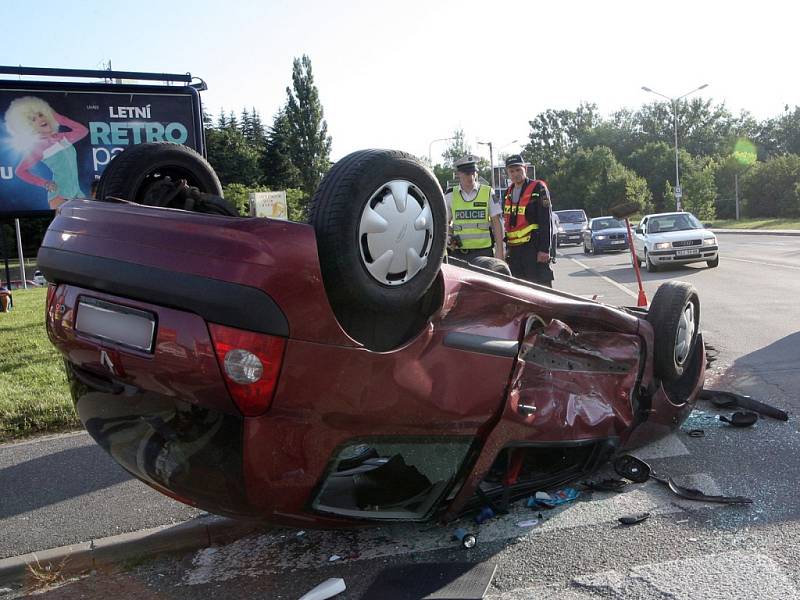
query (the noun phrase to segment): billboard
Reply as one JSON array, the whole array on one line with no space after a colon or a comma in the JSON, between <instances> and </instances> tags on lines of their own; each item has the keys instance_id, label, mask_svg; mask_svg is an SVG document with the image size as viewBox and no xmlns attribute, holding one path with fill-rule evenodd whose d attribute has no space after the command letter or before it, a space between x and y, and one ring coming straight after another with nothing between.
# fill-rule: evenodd
<instances>
[{"instance_id":1,"label":"billboard","mask_svg":"<svg viewBox=\"0 0 800 600\"><path fill-rule=\"evenodd\" d=\"M288 220L288 212L286 191L271 191L269 192L249 192L250 215L257 217L264 217L284 220Z\"/></svg>"},{"instance_id":2,"label":"billboard","mask_svg":"<svg viewBox=\"0 0 800 600\"><path fill-rule=\"evenodd\" d=\"M95 183L113 157L130 145L148 142L173 142L187 145L203 153L202 129L200 123L199 95L196 90L186 87L122 86L110 84L68 84L26 85L21 82L0 82L0 218L39 214L46 214L68 200L78 197L90 197Z\"/></svg>"}]
</instances>

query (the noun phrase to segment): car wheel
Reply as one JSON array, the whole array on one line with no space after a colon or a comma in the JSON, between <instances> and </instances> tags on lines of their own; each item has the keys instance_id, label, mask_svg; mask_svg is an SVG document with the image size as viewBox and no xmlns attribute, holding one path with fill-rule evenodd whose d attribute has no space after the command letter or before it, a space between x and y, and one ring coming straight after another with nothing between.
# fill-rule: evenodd
<instances>
[{"instance_id":1,"label":"car wheel","mask_svg":"<svg viewBox=\"0 0 800 600\"><path fill-rule=\"evenodd\" d=\"M429 289L440 270L446 242L446 210L441 188L433 175L410 154L387 150L363 150L351 154L338 161L327 174L311 200L309 221L315 230L322 273L327 292L333 303L343 302L350 306L363 306L382 311L412 307Z\"/></svg>"},{"instance_id":2,"label":"car wheel","mask_svg":"<svg viewBox=\"0 0 800 600\"><path fill-rule=\"evenodd\" d=\"M655 263L653 263L648 255L646 249L645 251L645 255L644 260L646 264L647 271L651 273L653 273L658 272L659 268Z\"/></svg>"},{"instance_id":3,"label":"car wheel","mask_svg":"<svg viewBox=\"0 0 800 600\"><path fill-rule=\"evenodd\" d=\"M694 349L699 329L700 309L699 297L694 287L685 282L669 281L659 287L650 306L647 317L654 330L654 364L655 374L663 380L668 381L676 379L682 375Z\"/></svg>"},{"instance_id":4,"label":"car wheel","mask_svg":"<svg viewBox=\"0 0 800 600\"><path fill-rule=\"evenodd\" d=\"M706 261L709 268L713 268L718 267L719 263L719 255L712 260Z\"/></svg>"},{"instance_id":5,"label":"car wheel","mask_svg":"<svg viewBox=\"0 0 800 600\"><path fill-rule=\"evenodd\" d=\"M106 167L99 181L95 195L98 200L114 197L143 204L153 204L153 194L164 182L185 180L188 185L216 199L203 198L215 208L210 211L219 214L237 213L230 204L222 198L223 192L219 179L210 164L197 152L186 146L173 143L145 143L132 146L117 155ZM183 208L185 201L182 197L180 206L173 207ZM225 206L225 212L221 212L220 206Z\"/></svg>"},{"instance_id":6,"label":"car wheel","mask_svg":"<svg viewBox=\"0 0 800 600\"><path fill-rule=\"evenodd\" d=\"M507 263L500 259L492 257L480 256L472 260L472 264L478 267L509 276L511 276L511 272Z\"/></svg>"}]
</instances>

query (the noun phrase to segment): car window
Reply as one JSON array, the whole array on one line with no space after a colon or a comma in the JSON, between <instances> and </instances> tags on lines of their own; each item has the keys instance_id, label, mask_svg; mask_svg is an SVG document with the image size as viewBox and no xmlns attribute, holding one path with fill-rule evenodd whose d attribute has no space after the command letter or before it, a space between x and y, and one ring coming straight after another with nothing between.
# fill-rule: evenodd
<instances>
[{"instance_id":1,"label":"car window","mask_svg":"<svg viewBox=\"0 0 800 600\"><path fill-rule=\"evenodd\" d=\"M601 219L593 219L591 224L591 228L593 231L597 231L605 229L616 228L620 228L625 226L618 220L611 218L605 218Z\"/></svg>"},{"instance_id":2,"label":"car window","mask_svg":"<svg viewBox=\"0 0 800 600\"><path fill-rule=\"evenodd\" d=\"M668 232L699 229L703 227L693 215L685 213L668 215L652 217L648 225L648 233Z\"/></svg>"},{"instance_id":3,"label":"car window","mask_svg":"<svg viewBox=\"0 0 800 600\"><path fill-rule=\"evenodd\" d=\"M578 223L587 221L586 216L583 210L566 210L562 211L557 211L558 218L561 223Z\"/></svg>"}]
</instances>

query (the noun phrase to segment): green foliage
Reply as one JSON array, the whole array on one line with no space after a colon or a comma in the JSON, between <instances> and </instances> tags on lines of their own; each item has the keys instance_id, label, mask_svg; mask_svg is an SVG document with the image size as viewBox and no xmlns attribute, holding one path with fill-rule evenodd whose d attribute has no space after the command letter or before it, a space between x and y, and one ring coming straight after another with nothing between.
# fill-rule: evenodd
<instances>
[{"instance_id":1,"label":"green foliage","mask_svg":"<svg viewBox=\"0 0 800 600\"><path fill-rule=\"evenodd\" d=\"M286 88L287 100L285 108L289 147L292 162L299 172L302 188L308 197L314 193L322 177L330 167L331 138L327 134L327 124L323 117L323 110L317 89L314 83L311 62L308 56L303 55L301 59L294 59L292 77L293 86Z\"/></svg>"},{"instance_id":2,"label":"green foliage","mask_svg":"<svg viewBox=\"0 0 800 600\"><path fill-rule=\"evenodd\" d=\"M626 161L626 165L646 180L648 188L651 194L656 212L662 212L666 210L672 210L674 206L674 199L669 197L670 208L667 208L667 201L664 195L665 185L675 177L674 148L663 142L649 142L631 154ZM688 156L684 151L683 158Z\"/></svg>"},{"instance_id":3,"label":"green foliage","mask_svg":"<svg viewBox=\"0 0 800 600\"><path fill-rule=\"evenodd\" d=\"M692 213L700 220L710 220L715 218L716 199L717 193L715 178L716 164L713 160L699 158L697 159L689 159L684 162L685 167L681 176L682 200L681 198L682 209ZM669 198L674 198L674 190L669 182L666 183L665 195ZM674 205L668 209L674 211Z\"/></svg>"},{"instance_id":4,"label":"green foliage","mask_svg":"<svg viewBox=\"0 0 800 600\"><path fill-rule=\"evenodd\" d=\"M579 148L560 163L558 170L551 179L551 188L554 198L553 205L555 210L574 208L584 208L591 217L609 214L612 206L626 202L634 202L640 206L642 211L648 210L652 203L646 181L618 162L609 148L603 146L590 149Z\"/></svg>"},{"instance_id":5,"label":"green foliage","mask_svg":"<svg viewBox=\"0 0 800 600\"><path fill-rule=\"evenodd\" d=\"M452 170L455 162L464 156L472 153L472 149L465 139L465 135L463 129L458 129L453 132L453 138L450 142L447 148L442 154L444 161L444 166Z\"/></svg>"},{"instance_id":6,"label":"green foliage","mask_svg":"<svg viewBox=\"0 0 800 600\"><path fill-rule=\"evenodd\" d=\"M223 185L236 182L248 185L256 185L261 180L262 176L260 167L261 155L260 149L249 142L239 130L231 127L227 127L223 129L211 129L206 132L208 159Z\"/></svg>"},{"instance_id":7,"label":"green foliage","mask_svg":"<svg viewBox=\"0 0 800 600\"><path fill-rule=\"evenodd\" d=\"M531 131L529 135L530 140L523 152L526 159L537 167L537 176L546 179L550 179L558 168L560 162L566 158L577 149L583 136L598 124L597 106L589 103L581 103L575 111L549 109L538 115L530 123Z\"/></svg>"},{"instance_id":8,"label":"green foliage","mask_svg":"<svg viewBox=\"0 0 800 600\"><path fill-rule=\"evenodd\" d=\"M786 217L795 218L800 217L800 190L797 185L800 180L800 156L792 153L772 158L763 163L757 163L748 171L740 182L741 189L744 200L744 214L749 217Z\"/></svg>"},{"instance_id":9,"label":"green foliage","mask_svg":"<svg viewBox=\"0 0 800 600\"><path fill-rule=\"evenodd\" d=\"M249 207L249 194L252 192L258 192L273 191L265 186L260 186L248 187L242 184L236 183L226 185L223 189L225 199L234 204L240 215L247 216L250 214ZM297 222L307 222L307 208L309 199L302 190L298 189L289 188L282 191L286 191L288 212L289 220Z\"/></svg>"},{"instance_id":10,"label":"green foliage","mask_svg":"<svg viewBox=\"0 0 800 600\"><path fill-rule=\"evenodd\" d=\"M48 339L44 324L46 288L13 291L15 310L0 314L0 442L40 432L53 432L80 426L72 404L61 357Z\"/></svg>"},{"instance_id":11,"label":"green foliage","mask_svg":"<svg viewBox=\"0 0 800 600\"><path fill-rule=\"evenodd\" d=\"M281 109L275 117L273 124L268 133L262 163L265 184L275 189L296 188L301 186L300 172L292 161L291 138L291 129L285 111Z\"/></svg>"}]
</instances>

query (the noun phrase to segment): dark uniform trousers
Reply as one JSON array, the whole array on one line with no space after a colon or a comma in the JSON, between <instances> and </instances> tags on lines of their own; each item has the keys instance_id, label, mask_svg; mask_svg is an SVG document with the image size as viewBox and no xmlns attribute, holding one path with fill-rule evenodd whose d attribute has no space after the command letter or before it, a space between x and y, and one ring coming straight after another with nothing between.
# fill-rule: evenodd
<instances>
[{"instance_id":1,"label":"dark uniform trousers","mask_svg":"<svg viewBox=\"0 0 800 600\"><path fill-rule=\"evenodd\" d=\"M513 276L525 280L552 288L552 283L554 275L550 267L550 263L539 263L537 260L537 248L533 237L531 241L520 245L509 246L507 260L508 264Z\"/></svg>"}]
</instances>

